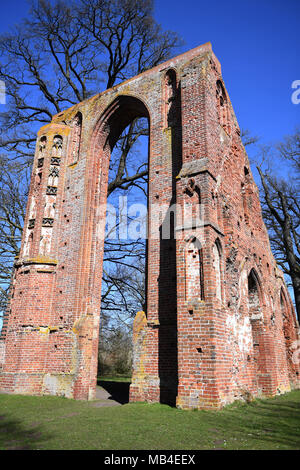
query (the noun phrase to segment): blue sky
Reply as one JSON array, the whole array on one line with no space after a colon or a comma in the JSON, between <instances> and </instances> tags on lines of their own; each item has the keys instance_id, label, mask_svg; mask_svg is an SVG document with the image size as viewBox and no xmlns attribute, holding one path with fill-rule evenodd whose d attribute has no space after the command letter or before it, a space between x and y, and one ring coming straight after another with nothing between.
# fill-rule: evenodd
<instances>
[{"instance_id":1,"label":"blue sky","mask_svg":"<svg viewBox=\"0 0 300 470\"><path fill-rule=\"evenodd\" d=\"M211 2L196 0L155 0L155 17L164 29L174 30L181 36L185 43L178 53L188 50L209 41L222 66L223 77L241 127L247 128L254 134L260 136L265 143L280 140L283 136L292 132L297 124L300 124L300 105L293 104L291 100L292 90L291 85L294 80L300 80L300 45L299 36L300 0L215 0ZM0 14L0 32L4 32L28 12L27 0L2 0Z\"/></svg>"},{"instance_id":2,"label":"blue sky","mask_svg":"<svg viewBox=\"0 0 300 470\"><path fill-rule=\"evenodd\" d=\"M300 0L215 0L211 2L191 0L158 1L156 3L156 19L167 29L174 29L185 41L184 49L188 50L198 45L209 41L222 66L222 74L241 128L248 128L253 134L258 135L266 142L281 139L283 135L291 133L296 125L300 123L300 105L291 104L291 85L294 80L300 80L300 43L299 39L300 21Z\"/></svg>"}]
</instances>

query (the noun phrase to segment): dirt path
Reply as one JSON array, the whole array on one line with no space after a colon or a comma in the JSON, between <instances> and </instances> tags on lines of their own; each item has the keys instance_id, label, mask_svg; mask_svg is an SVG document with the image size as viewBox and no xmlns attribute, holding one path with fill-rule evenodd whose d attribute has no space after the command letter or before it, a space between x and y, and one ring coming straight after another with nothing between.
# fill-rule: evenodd
<instances>
[{"instance_id":1,"label":"dirt path","mask_svg":"<svg viewBox=\"0 0 300 470\"><path fill-rule=\"evenodd\" d=\"M94 403L94 407L109 406L120 406L129 402L129 383L122 382L104 381L100 381L97 386L96 393L96 399Z\"/></svg>"}]
</instances>

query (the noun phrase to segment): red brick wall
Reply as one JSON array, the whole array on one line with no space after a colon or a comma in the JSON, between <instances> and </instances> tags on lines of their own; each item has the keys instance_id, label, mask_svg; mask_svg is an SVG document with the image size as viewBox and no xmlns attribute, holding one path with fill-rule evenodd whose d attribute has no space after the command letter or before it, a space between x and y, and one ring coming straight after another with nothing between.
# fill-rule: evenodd
<instances>
[{"instance_id":1,"label":"red brick wall","mask_svg":"<svg viewBox=\"0 0 300 470\"><path fill-rule=\"evenodd\" d=\"M147 251L147 311L138 315L134 331L134 370L129 399L166 402L185 408L217 408L236 400L261 395L273 395L299 386L299 366L292 361L293 342L297 340L297 323L284 281L271 252L267 232L262 220L258 190L253 180L246 152L241 142L239 128L221 74L220 65L209 44L205 44L77 105L54 117L51 123L39 131L20 257L16 261L6 334L1 340L0 373L0 388L11 393L50 394L92 400L95 392L100 311L105 209L110 152L121 131L136 117L148 117L150 125L149 183L148 191L150 234ZM200 219L191 217L200 206Z\"/></svg>"}]
</instances>

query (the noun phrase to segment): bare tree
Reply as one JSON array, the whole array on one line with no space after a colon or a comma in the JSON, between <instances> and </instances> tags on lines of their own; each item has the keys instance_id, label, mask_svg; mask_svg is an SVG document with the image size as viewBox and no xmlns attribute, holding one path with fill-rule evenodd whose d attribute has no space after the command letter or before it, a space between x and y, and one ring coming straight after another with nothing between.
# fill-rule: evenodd
<instances>
[{"instance_id":1,"label":"bare tree","mask_svg":"<svg viewBox=\"0 0 300 470\"><path fill-rule=\"evenodd\" d=\"M29 171L25 172L23 166L15 162L10 162L4 155L0 159L0 253L0 312L4 311L6 303L12 271L12 261L17 254L19 250L25 214L25 210L28 193L28 187Z\"/></svg>"},{"instance_id":2,"label":"bare tree","mask_svg":"<svg viewBox=\"0 0 300 470\"><path fill-rule=\"evenodd\" d=\"M300 319L300 242L299 238L300 214L299 186L300 166L300 128L296 128L294 133L285 137L281 142L271 145L256 145L260 139L254 135L247 129L241 131L242 142L245 147L253 145L258 154L251 159L258 172L263 219L268 230L272 251L278 264L283 270L288 284L293 288L295 304L299 321Z\"/></svg>"},{"instance_id":3,"label":"bare tree","mask_svg":"<svg viewBox=\"0 0 300 470\"><path fill-rule=\"evenodd\" d=\"M300 165L300 134L298 129L294 134L287 137L279 144L274 148L265 149L260 151L265 154L262 158L263 162L270 161L270 156L281 161L282 165L281 177L277 177L269 166L264 168L262 163L256 166L261 180L261 190L263 215L269 234L271 245L275 258L285 274L290 278L294 293L295 303L298 317L300 320L300 204L299 187ZM294 167L294 173L292 177L288 171L290 161Z\"/></svg>"},{"instance_id":4,"label":"bare tree","mask_svg":"<svg viewBox=\"0 0 300 470\"><path fill-rule=\"evenodd\" d=\"M53 115L101 91L148 69L168 59L181 42L175 33L162 30L153 17L153 1L146 0L58 0L54 3L48 0L33 0L29 17L0 37L0 79L5 81L8 105L5 112L0 114L0 151L3 155L0 171L3 181L10 178L10 183L3 194L15 206L6 211L4 201L1 216L0 263L4 274L0 282L4 298L8 286L14 257L18 254L20 243L30 168L32 163L37 129L50 121ZM111 159L108 195L121 191L136 190L145 193L148 171L146 158L133 158L135 145L139 137L149 135L146 120L136 120L124 132ZM135 262L130 263L130 259L142 258L139 245L124 242L120 245L107 243L105 247L106 257L111 266L126 262L128 269L137 270ZM109 292L113 292L116 271L112 277L111 270L104 283ZM10 235L13 213L18 221L17 229ZM17 177L12 164L17 164L18 172ZM108 294L104 291L103 296L107 299Z\"/></svg>"},{"instance_id":5,"label":"bare tree","mask_svg":"<svg viewBox=\"0 0 300 470\"><path fill-rule=\"evenodd\" d=\"M255 136L252 136L252 135L249 129L241 129L241 133L240 135L242 142L245 147L251 145L255 144L259 141L259 137Z\"/></svg>"}]
</instances>

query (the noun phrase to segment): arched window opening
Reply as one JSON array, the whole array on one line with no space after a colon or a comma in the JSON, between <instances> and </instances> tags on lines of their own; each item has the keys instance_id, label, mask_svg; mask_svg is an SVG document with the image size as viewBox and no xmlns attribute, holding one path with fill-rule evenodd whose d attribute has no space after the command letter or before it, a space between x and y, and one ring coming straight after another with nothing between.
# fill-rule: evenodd
<instances>
[{"instance_id":1,"label":"arched window opening","mask_svg":"<svg viewBox=\"0 0 300 470\"><path fill-rule=\"evenodd\" d=\"M80 147L82 128L82 115L79 111L75 117L72 124L72 132L71 143L68 162L69 165L73 165L77 163L79 159Z\"/></svg>"},{"instance_id":2,"label":"arched window opening","mask_svg":"<svg viewBox=\"0 0 300 470\"><path fill-rule=\"evenodd\" d=\"M231 133L231 127L230 129L229 119L228 102L224 86L220 80L219 79L216 83L216 90L217 106L219 122L225 131L229 134Z\"/></svg>"},{"instance_id":3,"label":"arched window opening","mask_svg":"<svg viewBox=\"0 0 300 470\"><path fill-rule=\"evenodd\" d=\"M252 195L251 197L252 190L251 185L250 174L249 170L245 165L244 168L244 175L243 180L241 184L241 192L245 224L249 225L250 216L250 212L252 204Z\"/></svg>"},{"instance_id":4,"label":"arched window opening","mask_svg":"<svg viewBox=\"0 0 300 470\"><path fill-rule=\"evenodd\" d=\"M286 301L284 295L283 291L281 288L280 295L280 301L281 311L283 323L283 325L286 325L286 323L288 320Z\"/></svg>"},{"instance_id":5,"label":"arched window opening","mask_svg":"<svg viewBox=\"0 0 300 470\"><path fill-rule=\"evenodd\" d=\"M249 216L248 197L248 191L247 184L244 183L246 182L242 182L241 185L241 190L243 209L244 215L244 219L246 224L249 225Z\"/></svg>"},{"instance_id":6,"label":"arched window opening","mask_svg":"<svg viewBox=\"0 0 300 470\"><path fill-rule=\"evenodd\" d=\"M253 371L256 384L257 390L264 393L268 391L269 384L265 380L265 375L267 371L266 354L267 347L262 320L262 315L260 301L260 287L257 274L253 268L248 275L248 296L249 316L252 330L253 350L253 365L254 369Z\"/></svg>"},{"instance_id":7,"label":"arched window opening","mask_svg":"<svg viewBox=\"0 0 300 470\"><path fill-rule=\"evenodd\" d=\"M219 240L216 240L216 241L213 246L213 266L215 274L215 280L216 286L215 290L216 296L217 299L222 300L222 295L221 274L221 246Z\"/></svg>"},{"instance_id":8,"label":"arched window opening","mask_svg":"<svg viewBox=\"0 0 300 470\"><path fill-rule=\"evenodd\" d=\"M166 72L165 77L164 89L165 101L165 127L173 127L176 123L176 109L177 87L177 82L176 73L172 68Z\"/></svg>"},{"instance_id":9,"label":"arched window opening","mask_svg":"<svg viewBox=\"0 0 300 470\"><path fill-rule=\"evenodd\" d=\"M248 277L248 301L250 317L260 313L261 311L260 305L259 286L258 279L254 269L252 269Z\"/></svg>"},{"instance_id":10,"label":"arched window opening","mask_svg":"<svg viewBox=\"0 0 300 470\"><path fill-rule=\"evenodd\" d=\"M39 150L37 167L40 168L42 168L43 167L45 154L47 142L47 138L46 136L42 136L39 142Z\"/></svg>"}]
</instances>

